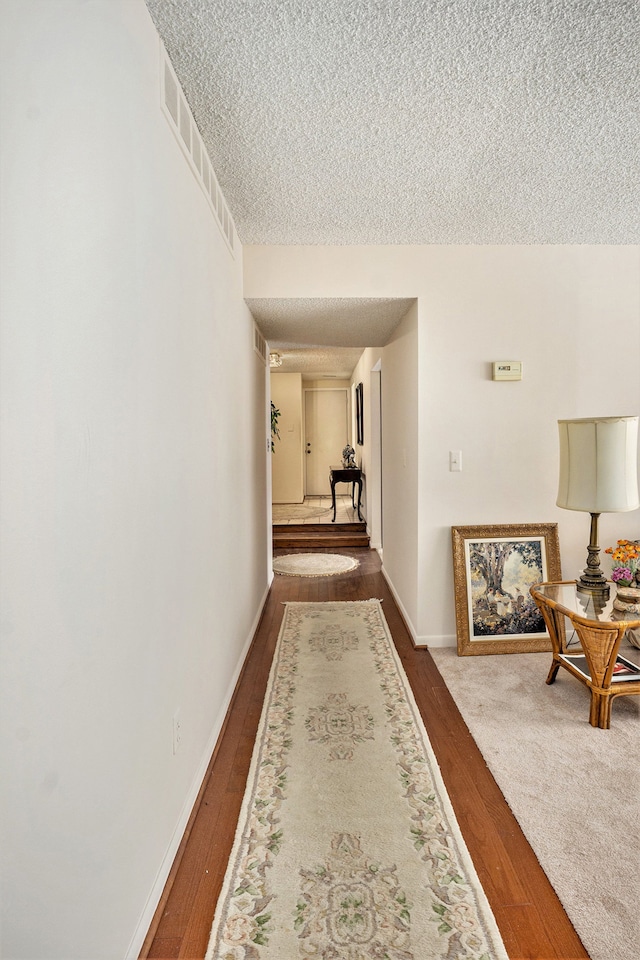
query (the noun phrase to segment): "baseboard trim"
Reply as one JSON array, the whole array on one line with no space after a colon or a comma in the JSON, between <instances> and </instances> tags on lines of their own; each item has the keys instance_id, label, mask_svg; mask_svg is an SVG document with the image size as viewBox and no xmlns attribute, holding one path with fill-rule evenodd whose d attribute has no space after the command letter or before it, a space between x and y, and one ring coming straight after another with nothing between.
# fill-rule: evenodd
<instances>
[{"instance_id":1,"label":"baseboard trim","mask_svg":"<svg viewBox=\"0 0 640 960\"><path fill-rule=\"evenodd\" d=\"M126 954L125 960L145 960L160 922L165 904L173 884L190 833L201 803L212 765L218 750L218 745L227 723L240 678L242 674L261 619L263 615L273 575L270 576L267 587L259 604L257 613L242 651L222 705L215 722L201 761L194 777L166 852Z\"/></svg>"},{"instance_id":2,"label":"baseboard trim","mask_svg":"<svg viewBox=\"0 0 640 960\"><path fill-rule=\"evenodd\" d=\"M423 646L417 634L410 618L383 563L381 571L390 590L407 629L414 647L418 647Z\"/></svg>"},{"instance_id":3,"label":"baseboard trim","mask_svg":"<svg viewBox=\"0 0 640 960\"><path fill-rule=\"evenodd\" d=\"M421 636L417 634L389 575L383 564L381 571L389 587L400 612L413 644L415 648L444 647L457 647L457 640L455 635L427 635Z\"/></svg>"},{"instance_id":4,"label":"baseboard trim","mask_svg":"<svg viewBox=\"0 0 640 960\"><path fill-rule=\"evenodd\" d=\"M429 635L422 638L424 641L424 645L430 648L434 648L457 647L457 640L456 635L444 635L440 636L436 635Z\"/></svg>"}]
</instances>

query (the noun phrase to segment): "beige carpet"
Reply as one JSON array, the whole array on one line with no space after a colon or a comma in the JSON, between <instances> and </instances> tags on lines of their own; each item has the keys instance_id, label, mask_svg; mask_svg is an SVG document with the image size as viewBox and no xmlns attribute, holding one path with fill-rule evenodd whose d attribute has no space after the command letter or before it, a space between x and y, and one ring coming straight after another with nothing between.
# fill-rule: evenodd
<instances>
[{"instance_id":1,"label":"beige carpet","mask_svg":"<svg viewBox=\"0 0 640 960\"><path fill-rule=\"evenodd\" d=\"M359 561L355 558L339 554L307 553L290 554L274 558L273 563L273 569L275 573L287 576L314 577L319 576L333 576L352 571L359 566Z\"/></svg>"},{"instance_id":2,"label":"beige carpet","mask_svg":"<svg viewBox=\"0 0 640 960\"><path fill-rule=\"evenodd\" d=\"M506 952L455 820L428 738L377 600L361 602L287 603L275 654L235 841L214 921L206 960L486 960L506 960Z\"/></svg>"},{"instance_id":3,"label":"beige carpet","mask_svg":"<svg viewBox=\"0 0 640 960\"><path fill-rule=\"evenodd\" d=\"M434 649L430 651L486 761L593 960L636 960L640 955L640 803L640 697L617 698L613 703L611 729L607 731L589 726L589 694L586 688L562 669L554 686L544 684L552 658L548 653L457 658L455 649ZM627 645L621 652L637 660L638 651Z\"/></svg>"}]
</instances>

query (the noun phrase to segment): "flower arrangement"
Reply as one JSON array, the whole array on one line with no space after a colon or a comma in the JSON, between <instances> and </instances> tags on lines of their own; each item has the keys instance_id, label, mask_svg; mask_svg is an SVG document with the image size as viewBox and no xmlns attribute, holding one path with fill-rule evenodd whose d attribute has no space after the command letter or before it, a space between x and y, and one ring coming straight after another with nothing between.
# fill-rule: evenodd
<instances>
[{"instance_id":1,"label":"flower arrangement","mask_svg":"<svg viewBox=\"0 0 640 960\"><path fill-rule=\"evenodd\" d=\"M616 584L625 587L631 586L640 575L640 541L618 540L616 546L608 548L604 551L611 555L613 560L613 567L611 578Z\"/></svg>"}]
</instances>

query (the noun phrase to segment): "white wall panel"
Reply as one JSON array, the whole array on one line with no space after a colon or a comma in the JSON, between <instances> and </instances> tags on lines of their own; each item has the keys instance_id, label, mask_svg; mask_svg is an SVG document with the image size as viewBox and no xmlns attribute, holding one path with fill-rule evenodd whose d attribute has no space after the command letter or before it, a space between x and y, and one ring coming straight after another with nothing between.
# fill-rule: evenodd
<instances>
[{"instance_id":1,"label":"white wall panel","mask_svg":"<svg viewBox=\"0 0 640 960\"><path fill-rule=\"evenodd\" d=\"M158 39L142 0L20 0L3 4L2 261L2 602L4 623L1 678L3 753L3 955L16 960L115 960L140 944L211 749L268 582L265 367L252 348L253 323L242 298L241 250L233 258L160 107ZM181 750L173 755L173 717L179 711L182 724Z\"/></svg>"}]
</instances>

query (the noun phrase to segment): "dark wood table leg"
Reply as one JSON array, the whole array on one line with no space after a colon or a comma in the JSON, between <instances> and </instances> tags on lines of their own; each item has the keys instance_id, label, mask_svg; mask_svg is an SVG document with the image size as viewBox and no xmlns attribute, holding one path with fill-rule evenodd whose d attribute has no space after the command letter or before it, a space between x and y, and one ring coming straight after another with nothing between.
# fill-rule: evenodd
<instances>
[{"instance_id":1,"label":"dark wood table leg","mask_svg":"<svg viewBox=\"0 0 640 960\"><path fill-rule=\"evenodd\" d=\"M358 518L362 523L361 508L362 481L361 478L357 481L358 487L358 499L357 506ZM355 483L354 486L355 488Z\"/></svg>"},{"instance_id":2,"label":"dark wood table leg","mask_svg":"<svg viewBox=\"0 0 640 960\"><path fill-rule=\"evenodd\" d=\"M331 474L330 476L330 483L331 487L332 499L333 515L332 522L335 522L336 516L336 507L335 488L336 482Z\"/></svg>"}]
</instances>

